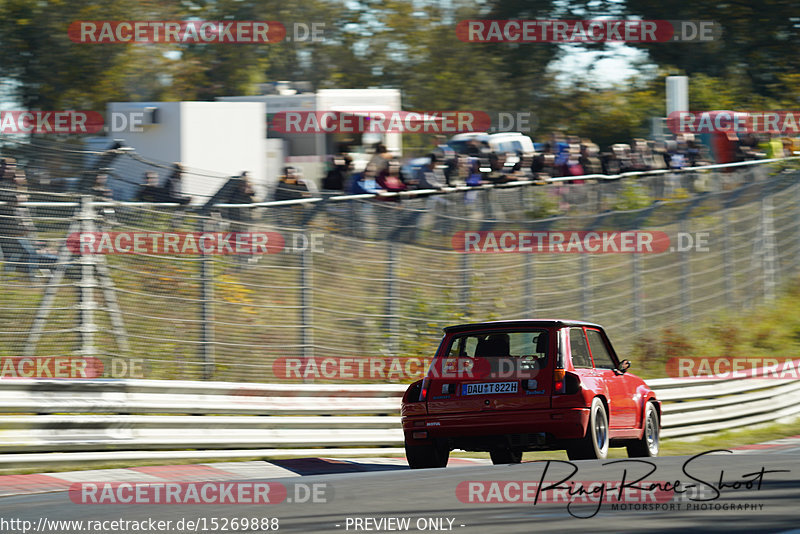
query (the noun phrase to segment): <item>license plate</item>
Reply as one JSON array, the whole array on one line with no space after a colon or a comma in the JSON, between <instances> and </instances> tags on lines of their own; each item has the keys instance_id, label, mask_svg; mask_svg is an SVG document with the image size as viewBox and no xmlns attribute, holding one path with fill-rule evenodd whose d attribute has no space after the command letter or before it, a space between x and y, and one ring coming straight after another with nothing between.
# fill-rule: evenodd
<instances>
[{"instance_id":1,"label":"license plate","mask_svg":"<svg viewBox=\"0 0 800 534\"><path fill-rule=\"evenodd\" d=\"M462 395L496 394L501 393L517 393L518 382L497 382L473 384L462 384Z\"/></svg>"}]
</instances>

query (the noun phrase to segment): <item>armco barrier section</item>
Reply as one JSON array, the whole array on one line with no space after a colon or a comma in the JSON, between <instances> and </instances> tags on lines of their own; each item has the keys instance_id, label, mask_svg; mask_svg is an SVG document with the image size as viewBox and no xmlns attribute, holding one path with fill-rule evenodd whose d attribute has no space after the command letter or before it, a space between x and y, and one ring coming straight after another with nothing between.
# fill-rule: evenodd
<instances>
[{"instance_id":1,"label":"armco barrier section","mask_svg":"<svg viewBox=\"0 0 800 534\"><path fill-rule=\"evenodd\" d=\"M0 385L0 445L0 467L7 468L44 463L68 463L84 459L118 461L159 458L199 458L302 453L324 455L346 448L398 448L403 444L398 407L406 385L263 384L140 380L98 381L2 379ZM648 382L662 402L662 437L671 438L693 436L789 418L800 414L800 380L767 378L689 379L657 379ZM108 450L104 456L85 455ZM158 455L167 451L183 451L170 455Z\"/></svg>"}]
</instances>

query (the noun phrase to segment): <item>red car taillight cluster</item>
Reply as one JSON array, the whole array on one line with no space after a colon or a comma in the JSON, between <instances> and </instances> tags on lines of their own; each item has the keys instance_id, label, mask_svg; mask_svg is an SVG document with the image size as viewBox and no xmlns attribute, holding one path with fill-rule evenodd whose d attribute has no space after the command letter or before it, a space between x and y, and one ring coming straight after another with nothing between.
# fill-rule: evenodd
<instances>
[{"instance_id":1,"label":"red car taillight cluster","mask_svg":"<svg viewBox=\"0 0 800 534\"><path fill-rule=\"evenodd\" d=\"M429 377L425 377L422 382L420 394L419 399L420 402L426 400L429 387L430 387L430 383L431 379Z\"/></svg>"},{"instance_id":2,"label":"red car taillight cluster","mask_svg":"<svg viewBox=\"0 0 800 534\"><path fill-rule=\"evenodd\" d=\"M553 392L557 394L565 393L566 389L565 385L566 373L565 369L554 369L553 388Z\"/></svg>"}]
</instances>

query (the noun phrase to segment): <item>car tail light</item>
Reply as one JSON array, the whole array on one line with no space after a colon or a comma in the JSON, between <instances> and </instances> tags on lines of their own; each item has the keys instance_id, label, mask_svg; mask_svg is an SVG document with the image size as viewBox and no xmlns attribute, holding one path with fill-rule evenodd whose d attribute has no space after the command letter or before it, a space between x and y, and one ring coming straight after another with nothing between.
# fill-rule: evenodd
<instances>
[{"instance_id":1,"label":"car tail light","mask_svg":"<svg viewBox=\"0 0 800 534\"><path fill-rule=\"evenodd\" d=\"M442 385L442 389L441 391L443 395L453 394L455 391L455 384L444 384Z\"/></svg>"},{"instance_id":2,"label":"car tail light","mask_svg":"<svg viewBox=\"0 0 800 534\"><path fill-rule=\"evenodd\" d=\"M553 389L554 393L571 395L580 392L581 388L580 378L575 373L568 372L563 369L555 369L554 376L554 382Z\"/></svg>"},{"instance_id":3,"label":"car tail light","mask_svg":"<svg viewBox=\"0 0 800 534\"><path fill-rule=\"evenodd\" d=\"M553 389L554 393L565 393L565 377L566 373L564 369L554 369L554 376Z\"/></svg>"},{"instance_id":4,"label":"car tail light","mask_svg":"<svg viewBox=\"0 0 800 534\"><path fill-rule=\"evenodd\" d=\"M412 433L412 438L415 439L427 439L428 433L425 431L416 431Z\"/></svg>"},{"instance_id":5,"label":"car tail light","mask_svg":"<svg viewBox=\"0 0 800 534\"><path fill-rule=\"evenodd\" d=\"M422 382L420 394L419 401L425 401L427 397L428 390L430 386L430 379L429 377L425 377Z\"/></svg>"}]
</instances>

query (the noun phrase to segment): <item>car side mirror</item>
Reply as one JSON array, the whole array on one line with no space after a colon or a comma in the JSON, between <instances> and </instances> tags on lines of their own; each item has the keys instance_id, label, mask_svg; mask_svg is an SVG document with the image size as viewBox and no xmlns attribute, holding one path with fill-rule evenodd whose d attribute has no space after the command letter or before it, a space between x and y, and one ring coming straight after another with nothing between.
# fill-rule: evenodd
<instances>
[{"instance_id":1,"label":"car side mirror","mask_svg":"<svg viewBox=\"0 0 800 534\"><path fill-rule=\"evenodd\" d=\"M621 361L617 368L618 373L620 374L624 374L630 367L631 363L629 360L626 359Z\"/></svg>"}]
</instances>

